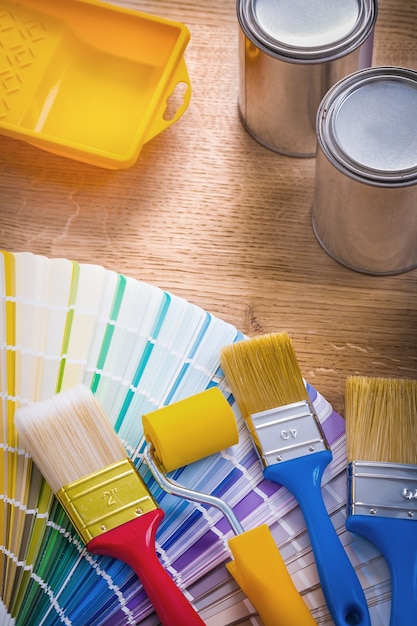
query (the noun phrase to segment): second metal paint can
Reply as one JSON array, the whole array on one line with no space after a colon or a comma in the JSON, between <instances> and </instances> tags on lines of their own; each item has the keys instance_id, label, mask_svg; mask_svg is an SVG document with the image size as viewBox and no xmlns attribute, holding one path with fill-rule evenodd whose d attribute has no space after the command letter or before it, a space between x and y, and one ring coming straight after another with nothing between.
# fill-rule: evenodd
<instances>
[{"instance_id":1,"label":"second metal paint can","mask_svg":"<svg viewBox=\"0 0 417 626\"><path fill-rule=\"evenodd\" d=\"M318 145L312 218L313 229L320 244L334 259L351 269L364 273L378 275L402 273L417 267L417 72L407 68L393 67L374 67L356 72L335 84L324 97L317 113L317 127Z\"/></svg>"},{"instance_id":2,"label":"second metal paint can","mask_svg":"<svg viewBox=\"0 0 417 626\"><path fill-rule=\"evenodd\" d=\"M377 0L320 0L313 2L306 0L237 0L237 16L240 24L239 39L239 91L238 104L240 118L247 131L261 144L277 152L293 156L315 157L317 143L315 125L316 113L322 98L331 86L345 76L359 69L369 67L372 63L373 35L377 12Z\"/></svg>"}]
</instances>

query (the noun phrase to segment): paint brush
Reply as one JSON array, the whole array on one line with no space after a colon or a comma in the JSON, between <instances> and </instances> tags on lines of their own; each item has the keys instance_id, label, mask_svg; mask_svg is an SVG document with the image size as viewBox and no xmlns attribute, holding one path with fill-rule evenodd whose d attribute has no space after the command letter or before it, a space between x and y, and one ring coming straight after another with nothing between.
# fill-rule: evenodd
<instances>
[{"instance_id":1,"label":"paint brush","mask_svg":"<svg viewBox=\"0 0 417 626\"><path fill-rule=\"evenodd\" d=\"M220 359L222 368L250 432L261 461L265 478L285 486L295 497L303 513L315 558L321 585L329 611L336 626L370 626L370 618L365 596L354 569L342 545L325 506L321 489L322 474L333 458L331 451L306 389L291 340L286 333L273 333L234 343L222 349Z\"/></svg>"},{"instance_id":2,"label":"paint brush","mask_svg":"<svg viewBox=\"0 0 417 626\"><path fill-rule=\"evenodd\" d=\"M85 386L79 385L49 399L21 407L15 414L15 423L22 441L91 553L120 559L135 571L164 626L202 626L205 624L160 562L155 549L156 532L164 516L163 511L158 507L132 462L127 457L122 444L92 392Z\"/></svg>"},{"instance_id":3,"label":"paint brush","mask_svg":"<svg viewBox=\"0 0 417 626\"><path fill-rule=\"evenodd\" d=\"M417 380L352 376L346 380L345 409L349 487L347 529L366 538L378 548L386 560L390 570L392 587L390 626L408 626L415 623L417 618Z\"/></svg>"}]
</instances>

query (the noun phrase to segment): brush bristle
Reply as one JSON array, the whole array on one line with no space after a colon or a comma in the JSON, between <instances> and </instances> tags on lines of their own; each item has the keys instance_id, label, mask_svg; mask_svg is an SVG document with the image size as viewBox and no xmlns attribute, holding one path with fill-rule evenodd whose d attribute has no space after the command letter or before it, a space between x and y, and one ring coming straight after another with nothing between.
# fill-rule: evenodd
<instances>
[{"instance_id":1,"label":"brush bristle","mask_svg":"<svg viewBox=\"0 0 417 626\"><path fill-rule=\"evenodd\" d=\"M287 333L273 333L237 342L223 348L220 355L221 366L242 414L246 418L255 413L308 399L308 397L291 340Z\"/></svg>"},{"instance_id":2,"label":"brush bristle","mask_svg":"<svg viewBox=\"0 0 417 626\"><path fill-rule=\"evenodd\" d=\"M89 389L81 384L71 389L58 394L47 400L29 404L17 410L15 414L15 423L24 446L30 454L52 490L56 493L61 487L93 473L108 465L126 458L126 452L97 400Z\"/></svg>"},{"instance_id":3,"label":"brush bristle","mask_svg":"<svg viewBox=\"0 0 417 626\"><path fill-rule=\"evenodd\" d=\"M413 380L351 376L346 380L345 411L347 446L347 454L349 462L356 460L365 461L409 464L417 465L417 381Z\"/></svg>"}]
</instances>

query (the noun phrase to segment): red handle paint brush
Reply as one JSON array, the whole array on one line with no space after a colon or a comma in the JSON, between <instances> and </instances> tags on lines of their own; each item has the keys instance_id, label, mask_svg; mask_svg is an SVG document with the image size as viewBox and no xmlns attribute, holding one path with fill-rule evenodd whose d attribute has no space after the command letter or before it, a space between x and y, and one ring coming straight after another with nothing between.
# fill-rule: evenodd
<instances>
[{"instance_id":1,"label":"red handle paint brush","mask_svg":"<svg viewBox=\"0 0 417 626\"><path fill-rule=\"evenodd\" d=\"M129 459L118 437L91 391L82 384L42 402L30 404L16 411L15 422L21 439L91 553L120 559L135 571L156 611L163 626L205 626L203 621L160 562L155 549L155 541L157 530L164 516L163 511L158 508L142 479Z\"/></svg>"}]
</instances>

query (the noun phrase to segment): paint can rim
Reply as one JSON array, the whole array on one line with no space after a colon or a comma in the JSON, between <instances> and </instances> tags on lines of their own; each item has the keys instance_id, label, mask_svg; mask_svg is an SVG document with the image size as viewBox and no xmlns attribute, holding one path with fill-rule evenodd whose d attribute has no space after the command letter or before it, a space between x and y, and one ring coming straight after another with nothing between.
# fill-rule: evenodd
<instances>
[{"instance_id":1,"label":"paint can rim","mask_svg":"<svg viewBox=\"0 0 417 626\"><path fill-rule=\"evenodd\" d=\"M316 131L319 146L327 158L336 168L352 178L372 185L395 187L411 185L417 183L417 128L415 124L417 117L417 72L408 68L393 66L382 66L363 69L345 77L332 86L322 100L318 108L316 120Z\"/></svg>"},{"instance_id":2,"label":"paint can rim","mask_svg":"<svg viewBox=\"0 0 417 626\"><path fill-rule=\"evenodd\" d=\"M257 47L269 55L288 62L299 63L318 63L331 61L349 54L363 44L373 32L378 12L377 0L355 0L357 11L348 26L347 30L343 33L343 24L335 24L339 27L335 29L334 16L325 40L307 46L306 42L308 38L300 36L300 42L303 38L304 45L296 44L293 36L294 30L286 34L284 27L280 28L278 33L275 20L274 25L260 14L266 9L270 19L277 11L275 3L271 13L271 0L237 0L237 15L240 26L247 38ZM326 27L325 18L320 21L320 33L323 38ZM305 24L305 16L300 15L300 24ZM339 32L339 35L332 38L329 32ZM288 4L289 9L291 3L284 0L281 4Z\"/></svg>"}]
</instances>

